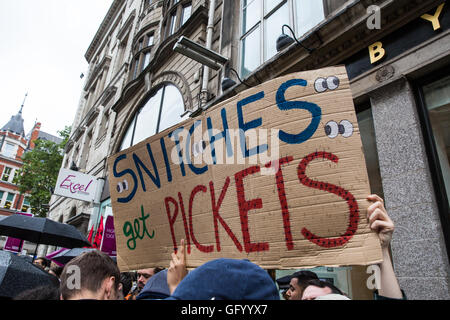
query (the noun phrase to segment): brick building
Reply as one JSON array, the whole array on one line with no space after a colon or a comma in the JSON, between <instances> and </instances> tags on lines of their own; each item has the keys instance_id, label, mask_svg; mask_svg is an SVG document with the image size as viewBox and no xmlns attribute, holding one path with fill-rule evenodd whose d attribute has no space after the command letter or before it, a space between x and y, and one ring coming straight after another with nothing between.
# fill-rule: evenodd
<instances>
[{"instance_id":1,"label":"brick building","mask_svg":"<svg viewBox=\"0 0 450 320\"><path fill-rule=\"evenodd\" d=\"M0 216L8 216L17 212L23 212L32 213L32 209L27 198L28 194L20 194L18 188L13 182L14 178L23 164L22 157L25 153L33 149L35 145L34 141L41 139L50 140L59 143L62 141L60 138L41 131L41 123L36 122L29 133L25 135L24 124L24 120L22 116L23 103L18 113L12 116L10 120L0 128Z\"/></svg>"}]
</instances>

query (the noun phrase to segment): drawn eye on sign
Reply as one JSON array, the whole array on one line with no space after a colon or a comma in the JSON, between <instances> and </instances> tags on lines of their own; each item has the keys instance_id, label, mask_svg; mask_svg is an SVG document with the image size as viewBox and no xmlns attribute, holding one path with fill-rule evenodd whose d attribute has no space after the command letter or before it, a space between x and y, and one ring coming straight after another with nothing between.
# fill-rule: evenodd
<instances>
[{"instance_id":1,"label":"drawn eye on sign","mask_svg":"<svg viewBox=\"0 0 450 320\"><path fill-rule=\"evenodd\" d=\"M343 120L338 124L337 122L333 121L328 121L324 128L325 132L325 133L328 137L332 139L337 137L338 135L342 135L342 137L346 138L350 137L353 133L353 126L351 122L347 120Z\"/></svg>"},{"instance_id":2,"label":"drawn eye on sign","mask_svg":"<svg viewBox=\"0 0 450 320\"><path fill-rule=\"evenodd\" d=\"M340 134L345 138L346 138L350 137L353 133L353 126L351 122L347 120L342 120L339 125L340 130L339 131Z\"/></svg>"},{"instance_id":3,"label":"drawn eye on sign","mask_svg":"<svg viewBox=\"0 0 450 320\"><path fill-rule=\"evenodd\" d=\"M326 78L321 77L315 80L314 85L316 92L320 93L324 92L328 90L335 90L339 87L340 81L338 77L334 76L330 76Z\"/></svg>"},{"instance_id":4,"label":"drawn eye on sign","mask_svg":"<svg viewBox=\"0 0 450 320\"><path fill-rule=\"evenodd\" d=\"M127 180L125 178L124 180L118 183L117 184L117 192L120 193L121 193L128 190L129 189L129 185Z\"/></svg>"},{"instance_id":5,"label":"drawn eye on sign","mask_svg":"<svg viewBox=\"0 0 450 320\"><path fill-rule=\"evenodd\" d=\"M194 142L192 145L192 153L194 157L196 157L200 155L205 152L206 147L206 143L204 140L200 140L202 141Z\"/></svg>"}]
</instances>

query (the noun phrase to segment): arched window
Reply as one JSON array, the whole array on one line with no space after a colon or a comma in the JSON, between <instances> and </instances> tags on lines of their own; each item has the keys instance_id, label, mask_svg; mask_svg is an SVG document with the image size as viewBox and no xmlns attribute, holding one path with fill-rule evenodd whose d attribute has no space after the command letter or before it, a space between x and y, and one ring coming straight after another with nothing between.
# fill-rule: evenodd
<instances>
[{"instance_id":1,"label":"arched window","mask_svg":"<svg viewBox=\"0 0 450 320\"><path fill-rule=\"evenodd\" d=\"M127 130L120 146L120 151L136 144L143 140L176 124L185 119L187 115L183 116L185 110L182 96L178 89L173 84L166 83L156 91L144 104L136 113Z\"/></svg>"},{"instance_id":2,"label":"arched window","mask_svg":"<svg viewBox=\"0 0 450 320\"><path fill-rule=\"evenodd\" d=\"M136 79L143 70L149 65L151 58L151 53L154 46L154 30L147 32L139 38L134 47L135 57L134 55L133 65L131 69L132 71L130 74L130 80Z\"/></svg>"}]
</instances>

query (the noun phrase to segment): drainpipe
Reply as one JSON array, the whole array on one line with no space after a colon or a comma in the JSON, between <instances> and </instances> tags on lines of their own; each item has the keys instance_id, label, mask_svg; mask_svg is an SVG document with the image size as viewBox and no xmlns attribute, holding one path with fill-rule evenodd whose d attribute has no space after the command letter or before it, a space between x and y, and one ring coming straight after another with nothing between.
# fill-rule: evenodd
<instances>
[{"instance_id":1,"label":"drainpipe","mask_svg":"<svg viewBox=\"0 0 450 320\"><path fill-rule=\"evenodd\" d=\"M208 22L206 34L206 48L211 49L212 45L212 41L214 26L214 19L215 5L216 1L214 0L210 0L209 10L208 17ZM204 66L203 75L203 80L201 92L201 106L205 105L208 100L208 88L209 76L210 68L206 66Z\"/></svg>"}]
</instances>

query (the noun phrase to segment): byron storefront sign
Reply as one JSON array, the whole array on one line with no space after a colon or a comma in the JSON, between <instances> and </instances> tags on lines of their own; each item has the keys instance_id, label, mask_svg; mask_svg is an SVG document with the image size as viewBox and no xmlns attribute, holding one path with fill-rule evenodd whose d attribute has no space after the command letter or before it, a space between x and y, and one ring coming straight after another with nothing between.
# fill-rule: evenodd
<instances>
[{"instance_id":1,"label":"byron storefront sign","mask_svg":"<svg viewBox=\"0 0 450 320\"><path fill-rule=\"evenodd\" d=\"M346 66L347 72L350 80L370 70L380 63L384 63L429 40L438 34L447 31L450 27L450 6L443 1L440 5L428 12L426 12L412 21L371 44L367 47L349 58L343 62Z\"/></svg>"},{"instance_id":2,"label":"byron storefront sign","mask_svg":"<svg viewBox=\"0 0 450 320\"><path fill-rule=\"evenodd\" d=\"M79 172L66 169L62 168L59 173L54 193L56 195L67 197L90 202L94 200L96 194L97 186L97 179L96 177Z\"/></svg>"}]
</instances>

